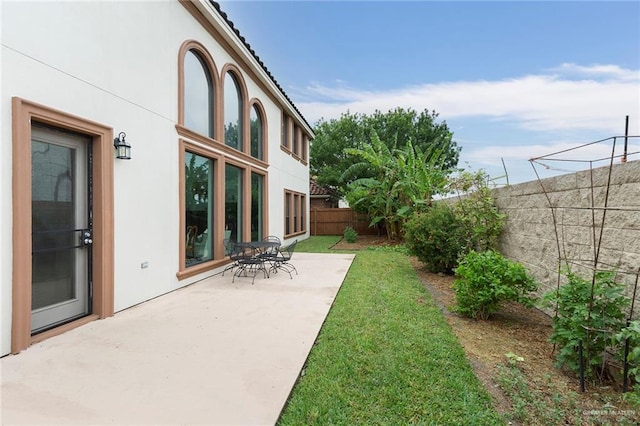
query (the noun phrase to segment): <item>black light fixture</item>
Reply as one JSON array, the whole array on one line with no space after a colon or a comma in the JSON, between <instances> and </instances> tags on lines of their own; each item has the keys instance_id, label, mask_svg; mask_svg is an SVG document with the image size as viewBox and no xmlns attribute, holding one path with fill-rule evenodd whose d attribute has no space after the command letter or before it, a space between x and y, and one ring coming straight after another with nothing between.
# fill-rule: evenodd
<instances>
[{"instance_id":1,"label":"black light fixture","mask_svg":"<svg viewBox=\"0 0 640 426\"><path fill-rule=\"evenodd\" d=\"M116 150L116 159L131 159L131 145L127 143L125 139L127 134L124 132L120 132L117 138L114 139L114 146Z\"/></svg>"}]
</instances>

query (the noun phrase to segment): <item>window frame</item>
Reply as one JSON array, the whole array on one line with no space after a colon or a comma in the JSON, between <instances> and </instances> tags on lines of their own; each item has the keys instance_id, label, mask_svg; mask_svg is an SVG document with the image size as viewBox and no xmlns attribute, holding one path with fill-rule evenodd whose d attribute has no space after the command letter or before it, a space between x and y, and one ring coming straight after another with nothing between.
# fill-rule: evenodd
<instances>
[{"instance_id":1,"label":"window frame","mask_svg":"<svg viewBox=\"0 0 640 426\"><path fill-rule=\"evenodd\" d=\"M247 241L246 237L247 233L247 188L247 168L244 164L227 159L224 161L224 174L225 178L224 187L224 191L222 203L222 213L224 217L225 225L224 229L226 230L226 183L227 174L226 171L227 167L233 167L239 171L239 177L241 181L239 187L240 195L237 201L241 204L240 208L241 216L239 223L240 240L235 241ZM249 207L249 215L250 213L250 205ZM249 195L249 201L250 199L250 193Z\"/></svg>"},{"instance_id":2,"label":"window frame","mask_svg":"<svg viewBox=\"0 0 640 426\"><path fill-rule=\"evenodd\" d=\"M194 40L187 40L181 45L178 57L178 121L175 126L178 135L179 193L179 253L177 277L182 280L222 266L230 261L225 255L222 238L225 227L225 170L227 164L240 168L242 175L242 216L241 223L243 240L251 239L252 215L252 175L256 174L262 176L262 229L264 235L269 235L269 129L266 108L260 99L254 97L249 99L249 91L240 67L232 63L226 63L218 69L209 51L200 43ZM185 156L189 152L213 160L213 195L212 208L213 222L211 251L214 259L197 264L186 266L185 232L186 226ZM185 126L185 56L190 50L196 55L211 76L213 136L200 133ZM225 110L224 88L226 75L230 73L238 94L239 108L239 121L242 143L236 148L226 145L224 131ZM262 143L262 158L252 156L251 115L254 109L261 121ZM287 128L285 136L291 145L293 128L295 121L291 116L287 116ZM301 205L300 209L301 215L307 215L306 206ZM305 223L297 227L307 227ZM303 131L302 140L306 137Z\"/></svg>"},{"instance_id":3,"label":"window frame","mask_svg":"<svg viewBox=\"0 0 640 426\"><path fill-rule=\"evenodd\" d=\"M211 118L210 127L212 127L212 135L201 135L204 137L220 140L220 128L219 123L222 122L221 114L222 110L220 103L220 80L216 64L206 48L200 43L194 40L187 40L180 47L178 58L178 124L184 128L196 134L200 133L187 127L185 121L185 75L184 64L187 53L191 51L198 55L201 61L205 67L211 79L211 89L210 98L212 103L211 108Z\"/></svg>"},{"instance_id":4,"label":"window frame","mask_svg":"<svg viewBox=\"0 0 640 426\"><path fill-rule=\"evenodd\" d=\"M223 218L219 211L219 206L225 201L220 199L224 191L224 156L205 148L198 144L179 138L179 160L180 166L179 181L179 248L178 271L175 275L181 280L193 276L222 265L226 262L222 240L217 238L219 230L223 228ZM184 231L186 227L186 196L185 192L186 178L184 168L185 160L187 151L194 154L213 160L213 198L211 203L213 211L212 226L213 224L211 248L213 252L213 259L190 266L186 266L186 235Z\"/></svg>"},{"instance_id":5,"label":"window frame","mask_svg":"<svg viewBox=\"0 0 640 426\"><path fill-rule=\"evenodd\" d=\"M290 128L291 118L283 111L281 120L281 148L286 151L290 151L290 144L291 146L290 139L291 141L290 132Z\"/></svg>"},{"instance_id":6,"label":"window frame","mask_svg":"<svg viewBox=\"0 0 640 426\"><path fill-rule=\"evenodd\" d=\"M281 117L281 133L282 131L280 149L306 166L308 163L308 158L310 138L301 125L297 124L293 118L284 111L283 110Z\"/></svg>"},{"instance_id":7,"label":"window frame","mask_svg":"<svg viewBox=\"0 0 640 426\"><path fill-rule=\"evenodd\" d=\"M248 108L249 114L248 112L249 141L248 154L253 158L257 160L267 162L268 160L267 156L268 150L268 129L265 111L264 107L259 99L253 97L249 102ZM257 157L253 156L252 152L251 116L251 112L255 109L260 121L261 141L261 157Z\"/></svg>"},{"instance_id":8,"label":"window frame","mask_svg":"<svg viewBox=\"0 0 640 426\"><path fill-rule=\"evenodd\" d=\"M305 234L307 231L307 220L308 216L307 201L307 194L291 190L284 188L284 237L288 238L299 235Z\"/></svg>"},{"instance_id":9,"label":"window frame","mask_svg":"<svg viewBox=\"0 0 640 426\"><path fill-rule=\"evenodd\" d=\"M247 132L248 111L246 91L247 91L242 75L235 65L231 64L225 64L222 70L221 75L220 85L222 101L222 113L223 117L222 124L222 136L221 141L227 146L238 151L251 154L247 149L247 142L248 137ZM238 106L238 135L237 148L227 144L225 128L226 122L226 115L225 88L228 75L236 90Z\"/></svg>"},{"instance_id":10,"label":"window frame","mask_svg":"<svg viewBox=\"0 0 640 426\"><path fill-rule=\"evenodd\" d=\"M254 174L262 177L262 221L261 225L263 236L262 234L262 239L268 235L269 214L268 205L268 174L264 171L250 167L249 174L250 181L249 184L249 197L250 201L249 212L249 225L251 226L253 222L252 211L253 206L252 191L253 176ZM250 237L253 232L250 232Z\"/></svg>"}]
</instances>

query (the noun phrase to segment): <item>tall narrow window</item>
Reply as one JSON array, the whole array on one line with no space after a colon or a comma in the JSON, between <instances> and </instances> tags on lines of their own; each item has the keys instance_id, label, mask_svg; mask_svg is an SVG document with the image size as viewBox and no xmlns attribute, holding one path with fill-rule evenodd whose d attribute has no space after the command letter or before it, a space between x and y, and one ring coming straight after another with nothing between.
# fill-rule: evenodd
<instances>
[{"instance_id":1,"label":"tall narrow window","mask_svg":"<svg viewBox=\"0 0 640 426\"><path fill-rule=\"evenodd\" d=\"M300 145L300 128L296 125L294 126L293 135L292 150L295 155L299 155Z\"/></svg>"},{"instance_id":2,"label":"tall narrow window","mask_svg":"<svg viewBox=\"0 0 640 426\"><path fill-rule=\"evenodd\" d=\"M308 159L309 141L308 136L304 135L303 136L302 141L302 145L301 150L302 160L306 162Z\"/></svg>"},{"instance_id":3,"label":"tall narrow window","mask_svg":"<svg viewBox=\"0 0 640 426\"><path fill-rule=\"evenodd\" d=\"M263 192L264 186L264 176L252 172L251 177L251 239L254 241L260 240L265 237L263 230L263 208L264 196Z\"/></svg>"},{"instance_id":4,"label":"tall narrow window","mask_svg":"<svg viewBox=\"0 0 640 426\"><path fill-rule=\"evenodd\" d=\"M242 213L243 209L242 200L243 200L242 193L243 182L242 181L242 169L228 164L225 167L225 237L233 241L243 241L242 228Z\"/></svg>"},{"instance_id":5,"label":"tall narrow window","mask_svg":"<svg viewBox=\"0 0 640 426\"><path fill-rule=\"evenodd\" d=\"M185 152L185 225L185 267L190 266L213 259L213 247L212 243L213 231L213 160L189 152Z\"/></svg>"},{"instance_id":6,"label":"tall narrow window","mask_svg":"<svg viewBox=\"0 0 640 426\"><path fill-rule=\"evenodd\" d=\"M288 130L289 126L289 117L284 113L283 112L282 119L282 136L281 145L287 148L289 148L289 134Z\"/></svg>"},{"instance_id":7,"label":"tall narrow window","mask_svg":"<svg viewBox=\"0 0 640 426\"><path fill-rule=\"evenodd\" d=\"M306 224L306 210L307 208L306 203L306 199L305 195L300 195L300 229L301 231L305 231L307 229Z\"/></svg>"},{"instance_id":8,"label":"tall narrow window","mask_svg":"<svg viewBox=\"0 0 640 426\"><path fill-rule=\"evenodd\" d=\"M243 145L242 136L242 106L239 85L233 73L227 72L224 79L224 116L225 144L235 149L242 150Z\"/></svg>"},{"instance_id":9,"label":"tall narrow window","mask_svg":"<svg viewBox=\"0 0 640 426\"><path fill-rule=\"evenodd\" d=\"M184 60L184 125L188 128L203 135L210 137L214 136L213 115L213 86L211 76L204 62L200 56L191 49L186 54Z\"/></svg>"},{"instance_id":10,"label":"tall narrow window","mask_svg":"<svg viewBox=\"0 0 640 426\"><path fill-rule=\"evenodd\" d=\"M306 199L306 195L301 193L285 190L285 236L298 234L306 232L307 208Z\"/></svg>"},{"instance_id":11,"label":"tall narrow window","mask_svg":"<svg viewBox=\"0 0 640 426\"><path fill-rule=\"evenodd\" d=\"M293 207L294 211L293 224L293 229L294 233L299 231L299 212L300 208L299 203L300 196L296 193L294 196L294 203Z\"/></svg>"},{"instance_id":12,"label":"tall narrow window","mask_svg":"<svg viewBox=\"0 0 640 426\"><path fill-rule=\"evenodd\" d=\"M287 235L292 233L291 220L291 209L293 194L289 193L285 193L285 234Z\"/></svg>"},{"instance_id":13,"label":"tall narrow window","mask_svg":"<svg viewBox=\"0 0 640 426\"><path fill-rule=\"evenodd\" d=\"M258 159L263 160L263 128L262 117L256 105L253 105L250 112L250 126L251 148L251 156Z\"/></svg>"}]
</instances>

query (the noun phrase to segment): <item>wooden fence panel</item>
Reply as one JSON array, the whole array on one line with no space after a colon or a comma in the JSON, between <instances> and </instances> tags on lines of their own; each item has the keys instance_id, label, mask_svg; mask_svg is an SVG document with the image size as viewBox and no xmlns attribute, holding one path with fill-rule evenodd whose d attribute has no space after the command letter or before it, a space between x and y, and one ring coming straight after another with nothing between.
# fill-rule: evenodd
<instances>
[{"instance_id":1,"label":"wooden fence panel","mask_svg":"<svg viewBox=\"0 0 640 426\"><path fill-rule=\"evenodd\" d=\"M349 208L319 208L310 210L310 231L311 235L343 235L345 227L352 226L359 235L373 235L377 234L377 229L369 227L369 219L363 214L359 214Z\"/></svg>"}]
</instances>

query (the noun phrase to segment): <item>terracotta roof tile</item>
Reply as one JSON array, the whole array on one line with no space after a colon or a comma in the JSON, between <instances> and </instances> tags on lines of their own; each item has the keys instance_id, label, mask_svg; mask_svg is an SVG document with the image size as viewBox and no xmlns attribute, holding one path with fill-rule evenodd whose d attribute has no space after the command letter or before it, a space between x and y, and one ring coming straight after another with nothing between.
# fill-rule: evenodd
<instances>
[{"instance_id":1,"label":"terracotta roof tile","mask_svg":"<svg viewBox=\"0 0 640 426\"><path fill-rule=\"evenodd\" d=\"M313 128L291 100L259 57L250 45L246 40L235 27L232 21L228 17L228 16L221 8L218 2L213 0L209 0L213 6L220 14L239 39L245 46L253 56L283 95L302 119L307 125L310 129L314 129Z\"/></svg>"},{"instance_id":2,"label":"terracotta roof tile","mask_svg":"<svg viewBox=\"0 0 640 426\"><path fill-rule=\"evenodd\" d=\"M313 196L334 196L336 192L329 188L321 187L323 186L318 185L318 183L312 179L310 179L310 195Z\"/></svg>"}]
</instances>

